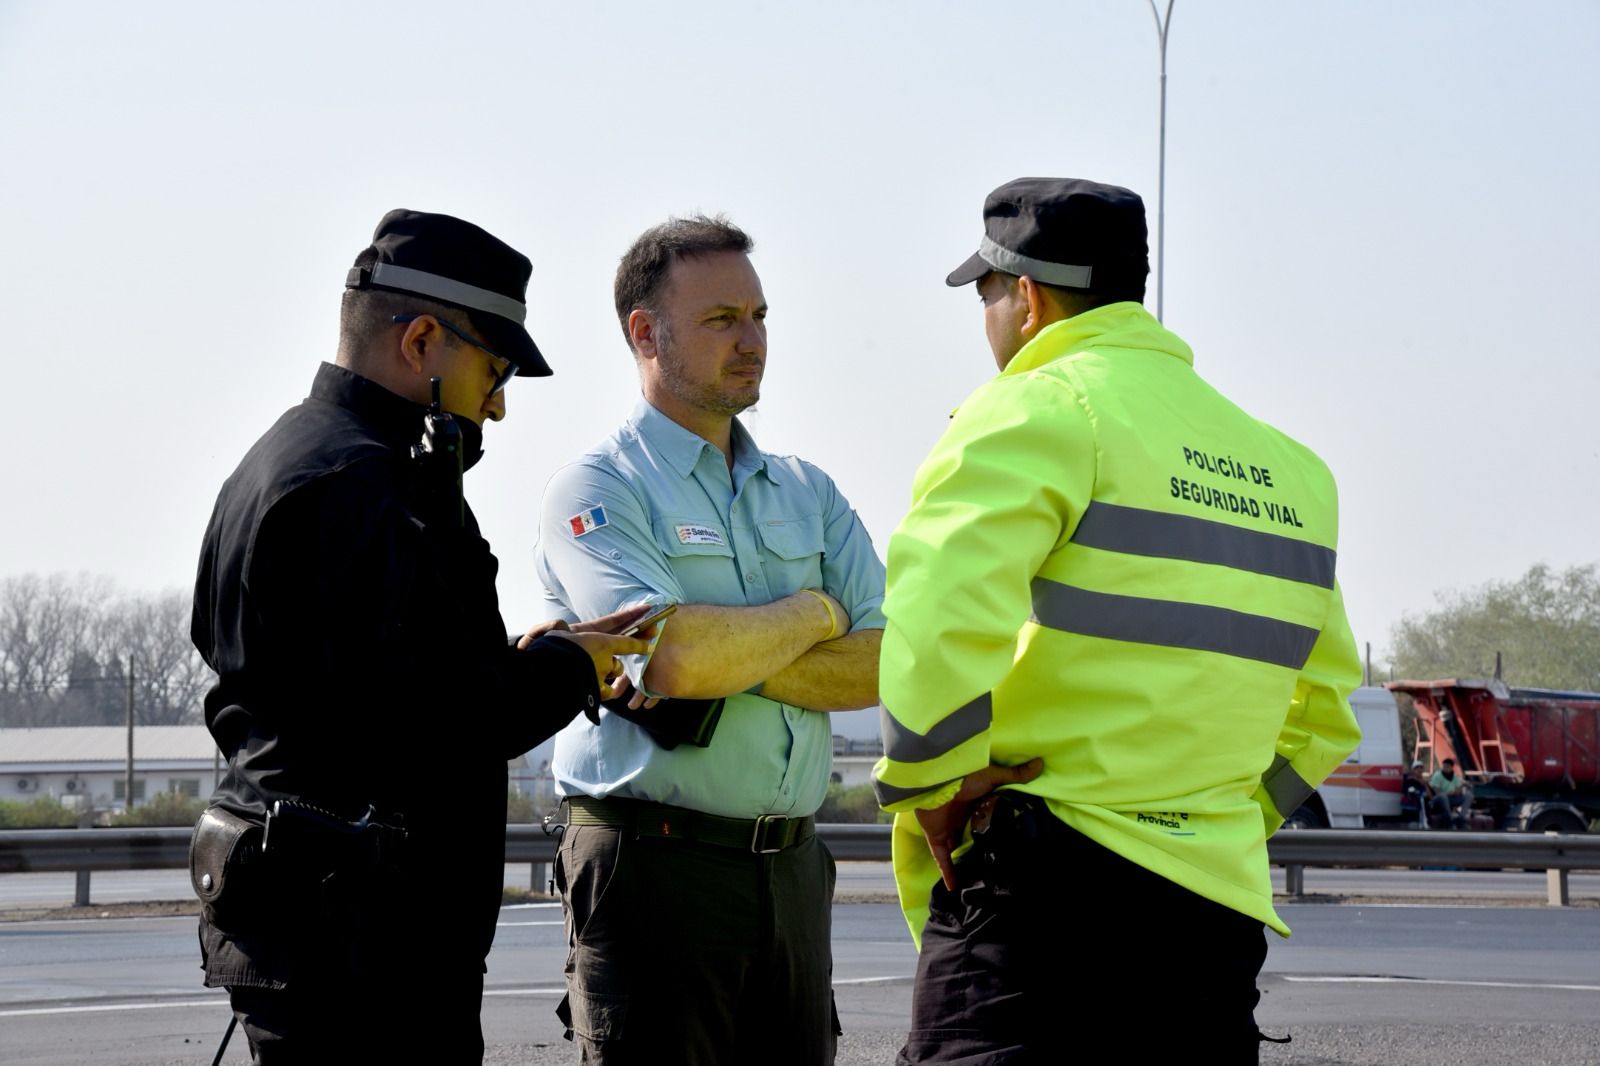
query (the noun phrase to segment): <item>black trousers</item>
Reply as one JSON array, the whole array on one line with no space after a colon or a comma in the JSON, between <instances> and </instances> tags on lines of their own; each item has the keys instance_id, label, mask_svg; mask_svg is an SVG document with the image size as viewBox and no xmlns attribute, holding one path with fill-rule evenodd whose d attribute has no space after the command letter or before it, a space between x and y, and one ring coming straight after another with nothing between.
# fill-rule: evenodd
<instances>
[{"instance_id":1,"label":"black trousers","mask_svg":"<svg viewBox=\"0 0 1600 1066\"><path fill-rule=\"evenodd\" d=\"M230 987L230 1002L249 1043L254 1066L300 1066L310 1064L384 1063L481 1064L484 1050L479 1017L483 978L447 976L420 968L411 979L416 988L361 989L321 987L311 981L280 988Z\"/></svg>"},{"instance_id":2,"label":"black trousers","mask_svg":"<svg viewBox=\"0 0 1600 1066\"><path fill-rule=\"evenodd\" d=\"M1096 844L1055 819L1039 801L1008 796L997 809L992 830L958 863L959 891L935 887L916 977L911 1031L896 1063L1001 1066L1040 1063L1156 1061L1158 1057L1201 1055L1207 1062L1256 1063L1259 1034L1252 1015L1259 996L1254 983L1267 954L1262 923L1189 892Z\"/></svg>"},{"instance_id":3,"label":"black trousers","mask_svg":"<svg viewBox=\"0 0 1600 1066\"><path fill-rule=\"evenodd\" d=\"M208 985L226 987L240 1028L233 1039L247 1038L255 1066L363 1062L382 1063L479 1064L484 1050L479 1016L484 974L485 921L491 933L494 912L440 882L401 872L334 875L312 884L280 871L267 886L252 922L225 931L203 915L199 932Z\"/></svg>"},{"instance_id":4,"label":"black trousers","mask_svg":"<svg viewBox=\"0 0 1600 1066\"><path fill-rule=\"evenodd\" d=\"M838 1028L831 990L831 907L836 867L825 846L816 838L770 855L684 840L641 837L614 827L569 825L558 852L555 873L563 899L569 948L566 970L569 993L557 1010L586 1063L604 1066L739 1066L826 1066L834 1061Z\"/></svg>"}]
</instances>

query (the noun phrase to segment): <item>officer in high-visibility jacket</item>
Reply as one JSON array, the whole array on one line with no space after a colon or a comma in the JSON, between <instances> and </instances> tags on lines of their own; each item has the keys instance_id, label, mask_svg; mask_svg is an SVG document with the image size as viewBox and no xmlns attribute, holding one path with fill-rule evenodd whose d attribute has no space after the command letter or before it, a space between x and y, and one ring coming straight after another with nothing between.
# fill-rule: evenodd
<instances>
[{"instance_id":1,"label":"officer in high-visibility jacket","mask_svg":"<svg viewBox=\"0 0 1600 1066\"><path fill-rule=\"evenodd\" d=\"M896 814L893 851L899 895L921 950L910 1033L900 1063L1060 1062L1076 1031L1121 1043L1125 1062L1165 1051L1207 1051L1227 1061L1256 1061L1255 982L1266 952L1263 924L1288 935L1273 907L1265 840L1360 740L1348 699L1360 669L1335 576L1337 512L1334 478L1311 450L1246 414L1195 374L1191 349L1142 308L1148 261L1144 203L1130 190L1082 180L1023 178L1000 187L986 199L981 247L946 282L977 287L1000 374L968 398L916 475L911 509L890 541L881 674L885 755L873 772L879 803Z\"/></svg>"}]
</instances>

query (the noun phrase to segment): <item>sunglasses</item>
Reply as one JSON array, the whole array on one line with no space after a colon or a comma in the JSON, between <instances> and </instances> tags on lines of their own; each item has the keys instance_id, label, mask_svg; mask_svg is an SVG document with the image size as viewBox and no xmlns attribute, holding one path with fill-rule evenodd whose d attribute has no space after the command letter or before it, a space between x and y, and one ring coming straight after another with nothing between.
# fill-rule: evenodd
<instances>
[{"instance_id":1,"label":"sunglasses","mask_svg":"<svg viewBox=\"0 0 1600 1066\"><path fill-rule=\"evenodd\" d=\"M491 397L500 393L507 385L516 372L517 366L474 338L463 329L435 315L428 315L443 328L464 342L484 352L498 363L505 364L503 368L496 370L494 384L488 394ZM425 315L418 313L393 315L391 321L396 324L407 324Z\"/></svg>"}]
</instances>

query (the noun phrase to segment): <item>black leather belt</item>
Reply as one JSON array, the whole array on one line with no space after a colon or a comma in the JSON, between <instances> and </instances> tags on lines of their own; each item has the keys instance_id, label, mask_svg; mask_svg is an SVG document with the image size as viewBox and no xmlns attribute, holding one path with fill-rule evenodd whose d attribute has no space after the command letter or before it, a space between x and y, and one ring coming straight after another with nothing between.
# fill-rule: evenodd
<instances>
[{"instance_id":1,"label":"black leather belt","mask_svg":"<svg viewBox=\"0 0 1600 1066\"><path fill-rule=\"evenodd\" d=\"M629 829L639 835L667 839L679 839L745 850L758 854L776 853L809 840L816 834L813 817L794 818L784 815L767 815L751 820L723 817L658 803L627 799L596 800L587 796L568 797L570 824L604 826Z\"/></svg>"}]
</instances>

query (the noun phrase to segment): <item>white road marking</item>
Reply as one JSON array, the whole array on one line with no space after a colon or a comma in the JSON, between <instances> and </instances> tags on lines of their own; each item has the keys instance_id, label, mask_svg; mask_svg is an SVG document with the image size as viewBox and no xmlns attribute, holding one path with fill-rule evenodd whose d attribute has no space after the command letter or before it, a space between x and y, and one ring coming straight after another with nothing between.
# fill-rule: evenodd
<instances>
[{"instance_id":1,"label":"white road marking","mask_svg":"<svg viewBox=\"0 0 1600 1066\"><path fill-rule=\"evenodd\" d=\"M95 1013L209 1006L230 1006L226 995L207 999L145 1003L71 1006L65 1007L0 1010L0 1018L69 1014Z\"/></svg>"},{"instance_id":2,"label":"white road marking","mask_svg":"<svg viewBox=\"0 0 1600 1066\"><path fill-rule=\"evenodd\" d=\"M1550 989L1600 992L1600 985L1554 984L1535 982L1508 982L1378 976L1319 976L1278 974L1274 975L1291 982L1316 983L1427 984L1472 987L1529 989Z\"/></svg>"}]
</instances>

